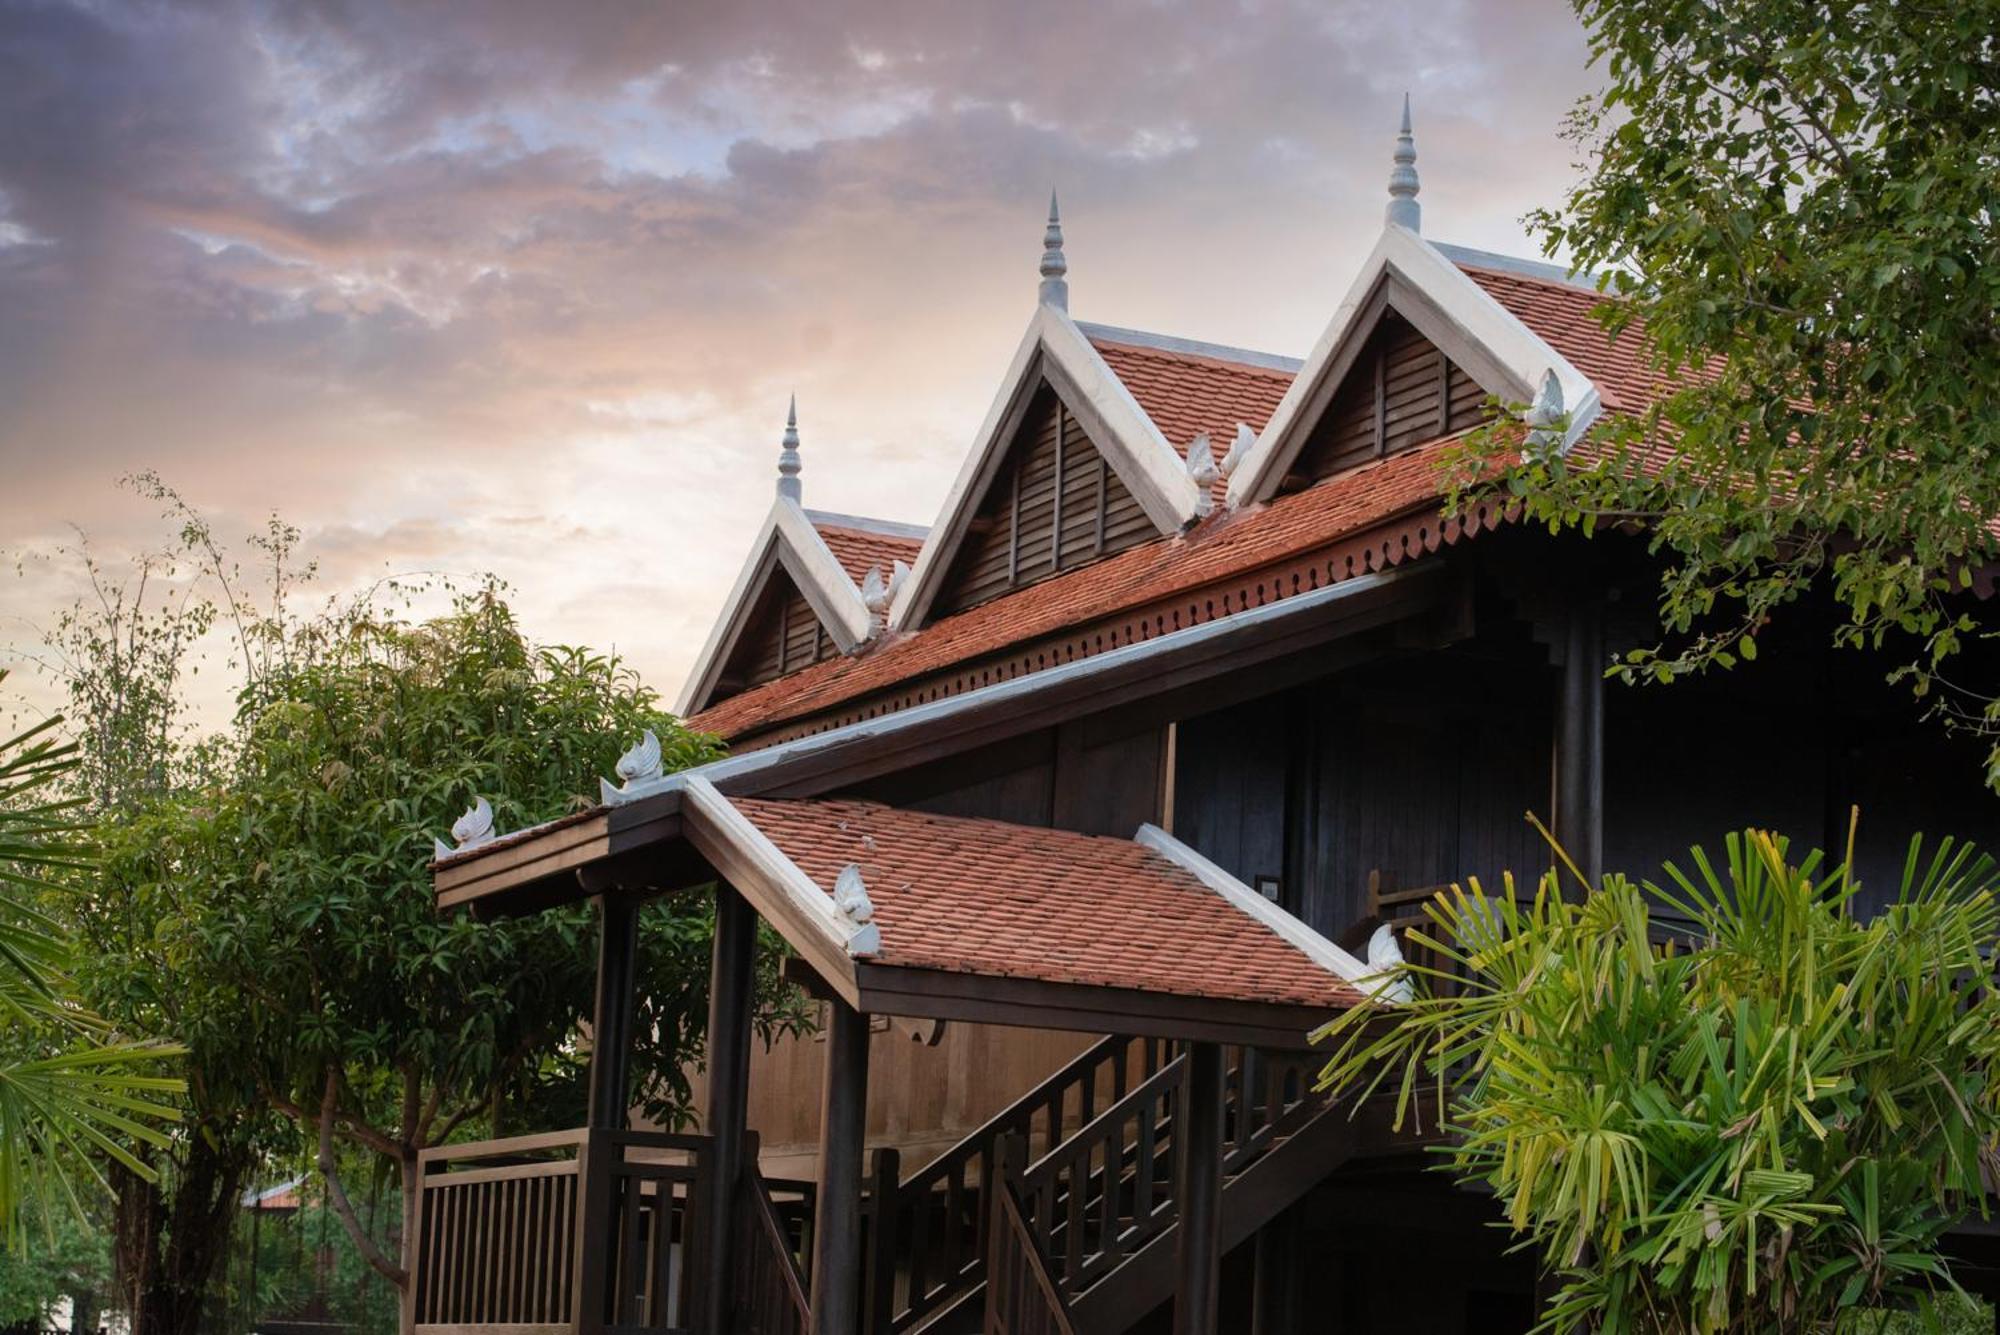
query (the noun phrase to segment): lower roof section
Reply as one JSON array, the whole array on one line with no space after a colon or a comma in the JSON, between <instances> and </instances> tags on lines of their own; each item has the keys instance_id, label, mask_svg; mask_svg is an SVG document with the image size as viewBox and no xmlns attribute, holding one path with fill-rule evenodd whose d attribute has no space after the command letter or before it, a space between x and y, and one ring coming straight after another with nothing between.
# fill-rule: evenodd
<instances>
[{"instance_id":1,"label":"lower roof section","mask_svg":"<svg viewBox=\"0 0 2000 1335\"><path fill-rule=\"evenodd\" d=\"M1328 1014L1358 1004L1369 984L1366 966L1152 826L1131 840L925 813L851 800L729 798L700 781L690 787L683 813L687 837L793 946L825 989L866 1011L988 1022L1187 1037L1255 1035L1295 1046Z\"/></svg>"}]
</instances>

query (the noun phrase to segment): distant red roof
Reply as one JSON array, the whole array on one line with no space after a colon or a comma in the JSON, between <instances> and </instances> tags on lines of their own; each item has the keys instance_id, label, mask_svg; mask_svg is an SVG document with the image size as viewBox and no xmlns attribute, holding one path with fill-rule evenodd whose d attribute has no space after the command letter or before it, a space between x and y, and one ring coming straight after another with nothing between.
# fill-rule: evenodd
<instances>
[{"instance_id":1,"label":"distant red roof","mask_svg":"<svg viewBox=\"0 0 2000 1335\"><path fill-rule=\"evenodd\" d=\"M932 815L865 802L830 800L788 801L736 797L731 803L829 896L839 872L850 863L859 866L881 932L882 951L871 963L1204 997L1340 1008L1359 1001L1356 990L1172 861L1133 841L1016 825L993 820Z\"/></svg>"},{"instance_id":2,"label":"distant red roof","mask_svg":"<svg viewBox=\"0 0 2000 1335\"><path fill-rule=\"evenodd\" d=\"M1221 513L1184 534L1163 537L877 643L858 655L823 661L720 702L689 720L691 726L734 739L762 732L1060 631L1147 606L1436 510L1438 487L1436 465L1448 442L1436 441L1322 481L1298 493L1237 513ZM1219 457L1239 420L1260 431L1294 376L1268 365L1117 340L1100 332L1093 344L1166 437L1181 451L1197 430L1209 431ZM1634 325L1613 341L1591 313L1605 298L1570 283L1466 264L1467 275L1597 384L1608 410L1642 410L1665 383L1644 362L1642 329Z\"/></svg>"},{"instance_id":3,"label":"distant red roof","mask_svg":"<svg viewBox=\"0 0 2000 1335\"><path fill-rule=\"evenodd\" d=\"M904 525L886 526L870 521L813 513L809 517L820 536L851 579L859 586L871 568L879 568L884 579L890 576L895 560L913 565L924 541L923 532Z\"/></svg>"}]
</instances>

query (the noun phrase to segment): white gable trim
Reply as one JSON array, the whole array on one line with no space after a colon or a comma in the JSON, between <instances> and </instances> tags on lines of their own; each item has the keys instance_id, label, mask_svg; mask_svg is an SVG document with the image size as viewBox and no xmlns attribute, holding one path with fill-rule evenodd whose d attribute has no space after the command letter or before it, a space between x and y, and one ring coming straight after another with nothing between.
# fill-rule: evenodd
<instances>
[{"instance_id":1,"label":"white gable trim","mask_svg":"<svg viewBox=\"0 0 2000 1335\"><path fill-rule=\"evenodd\" d=\"M1469 350L1506 384L1506 391L1520 403L1533 399L1546 372L1556 374L1569 420L1562 447L1567 450L1592 424L1601 407L1597 387L1537 334L1497 302L1438 249L1407 228L1389 224L1256 443L1231 478L1228 496L1233 507L1271 499L1317 423L1319 408L1337 387L1326 382L1344 369L1369 333L1386 285L1398 284L1418 299L1397 310L1457 361Z\"/></svg>"},{"instance_id":2,"label":"white gable trim","mask_svg":"<svg viewBox=\"0 0 2000 1335\"><path fill-rule=\"evenodd\" d=\"M683 829L697 851L752 902L761 915L851 1004L858 1004L859 996L850 950L855 930L827 894L703 776L686 774L682 803Z\"/></svg>"},{"instance_id":3,"label":"white gable trim","mask_svg":"<svg viewBox=\"0 0 2000 1335\"><path fill-rule=\"evenodd\" d=\"M1201 490L1189 476L1183 461L1073 320L1063 311L1047 304L1040 306L1022 338L997 395L907 581L890 613L890 626L901 631L919 626L934 600L981 501L996 478L1021 416L1042 379L1048 380L1162 535L1177 533L1200 517Z\"/></svg>"},{"instance_id":4,"label":"white gable trim","mask_svg":"<svg viewBox=\"0 0 2000 1335\"><path fill-rule=\"evenodd\" d=\"M1385 983L1369 965L1315 931L1310 926L1241 881L1190 846L1152 823L1143 823L1133 840L1187 871L1239 911L1256 920L1328 972L1372 995Z\"/></svg>"},{"instance_id":5,"label":"white gable trim","mask_svg":"<svg viewBox=\"0 0 2000 1335\"><path fill-rule=\"evenodd\" d=\"M746 630L750 615L775 569L784 568L843 653L850 653L871 639L872 619L860 592L797 502L778 496L760 528L750 552L701 651L676 708L682 718L706 708L722 671Z\"/></svg>"}]
</instances>

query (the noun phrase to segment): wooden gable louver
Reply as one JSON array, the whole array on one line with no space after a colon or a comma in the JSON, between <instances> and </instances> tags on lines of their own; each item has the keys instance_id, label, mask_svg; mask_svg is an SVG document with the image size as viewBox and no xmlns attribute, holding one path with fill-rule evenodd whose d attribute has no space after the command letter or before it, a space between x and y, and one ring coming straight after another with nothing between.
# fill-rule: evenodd
<instances>
[{"instance_id":1,"label":"wooden gable louver","mask_svg":"<svg viewBox=\"0 0 2000 1335\"><path fill-rule=\"evenodd\" d=\"M719 679L713 697L715 701L839 654L839 648L789 574L781 568L773 573Z\"/></svg>"},{"instance_id":2,"label":"wooden gable louver","mask_svg":"<svg viewBox=\"0 0 2000 1335\"><path fill-rule=\"evenodd\" d=\"M1489 417L1488 391L1392 309L1385 309L1323 416L1311 432L1292 471L1302 479L1315 480L1472 426Z\"/></svg>"},{"instance_id":3,"label":"wooden gable louver","mask_svg":"<svg viewBox=\"0 0 2000 1335\"><path fill-rule=\"evenodd\" d=\"M982 501L934 607L938 615L960 611L1143 542L1158 534L1139 502L1114 471L1058 395L1045 384L1037 392L999 472Z\"/></svg>"}]
</instances>

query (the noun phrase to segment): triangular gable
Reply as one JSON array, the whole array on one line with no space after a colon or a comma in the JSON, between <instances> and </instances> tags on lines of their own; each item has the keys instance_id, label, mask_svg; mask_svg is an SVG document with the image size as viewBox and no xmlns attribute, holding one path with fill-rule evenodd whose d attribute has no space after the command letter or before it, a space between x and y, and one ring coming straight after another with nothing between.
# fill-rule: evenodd
<instances>
[{"instance_id":1,"label":"triangular gable","mask_svg":"<svg viewBox=\"0 0 2000 1335\"><path fill-rule=\"evenodd\" d=\"M1201 496L1182 459L1066 312L1043 304L1030 323L991 409L891 614L891 624L900 631L923 625L958 564L958 558L995 486L1003 480L1026 422L1052 391L1157 534L1175 534L1199 517Z\"/></svg>"},{"instance_id":2,"label":"triangular gable","mask_svg":"<svg viewBox=\"0 0 2000 1335\"><path fill-rule=\"evenodd\" d=\"M858 589L798 503L782 496L774 502L690 676L677 710L684 717L714 704L727 671L749 669L754 677L763 658L774 656L758 639L775 628L779 674L804 666L833 652L849 653L870 639L874 621ZM802 624L798 602L811 614L812 625Z\"/></svg>"},{"instance_id":3,"label":"triangular gable","mask_svg":"<svg viewBox=\"0 0 2000 1335\"><path fill-rule=\"evenodd\" d=\"M1430 244L1405 227L1390 224L1252 450L1230 480L1229 501L1236 507L1272 498L1309 444L1334 410L1354 407L1339 400L1357 367L1368 367L1372 341L1390 312L1482 389L1514 403L1534 400L1545 376L1553 372L1568 418L1564 449L1580 437L1597 415L1600 395L1591 381ZM1378 435L1373 420L1366 424L1371 446ZM1372 385L1367 391L1370 414L1376 410Z\"/></svg>"}]
</instances>

